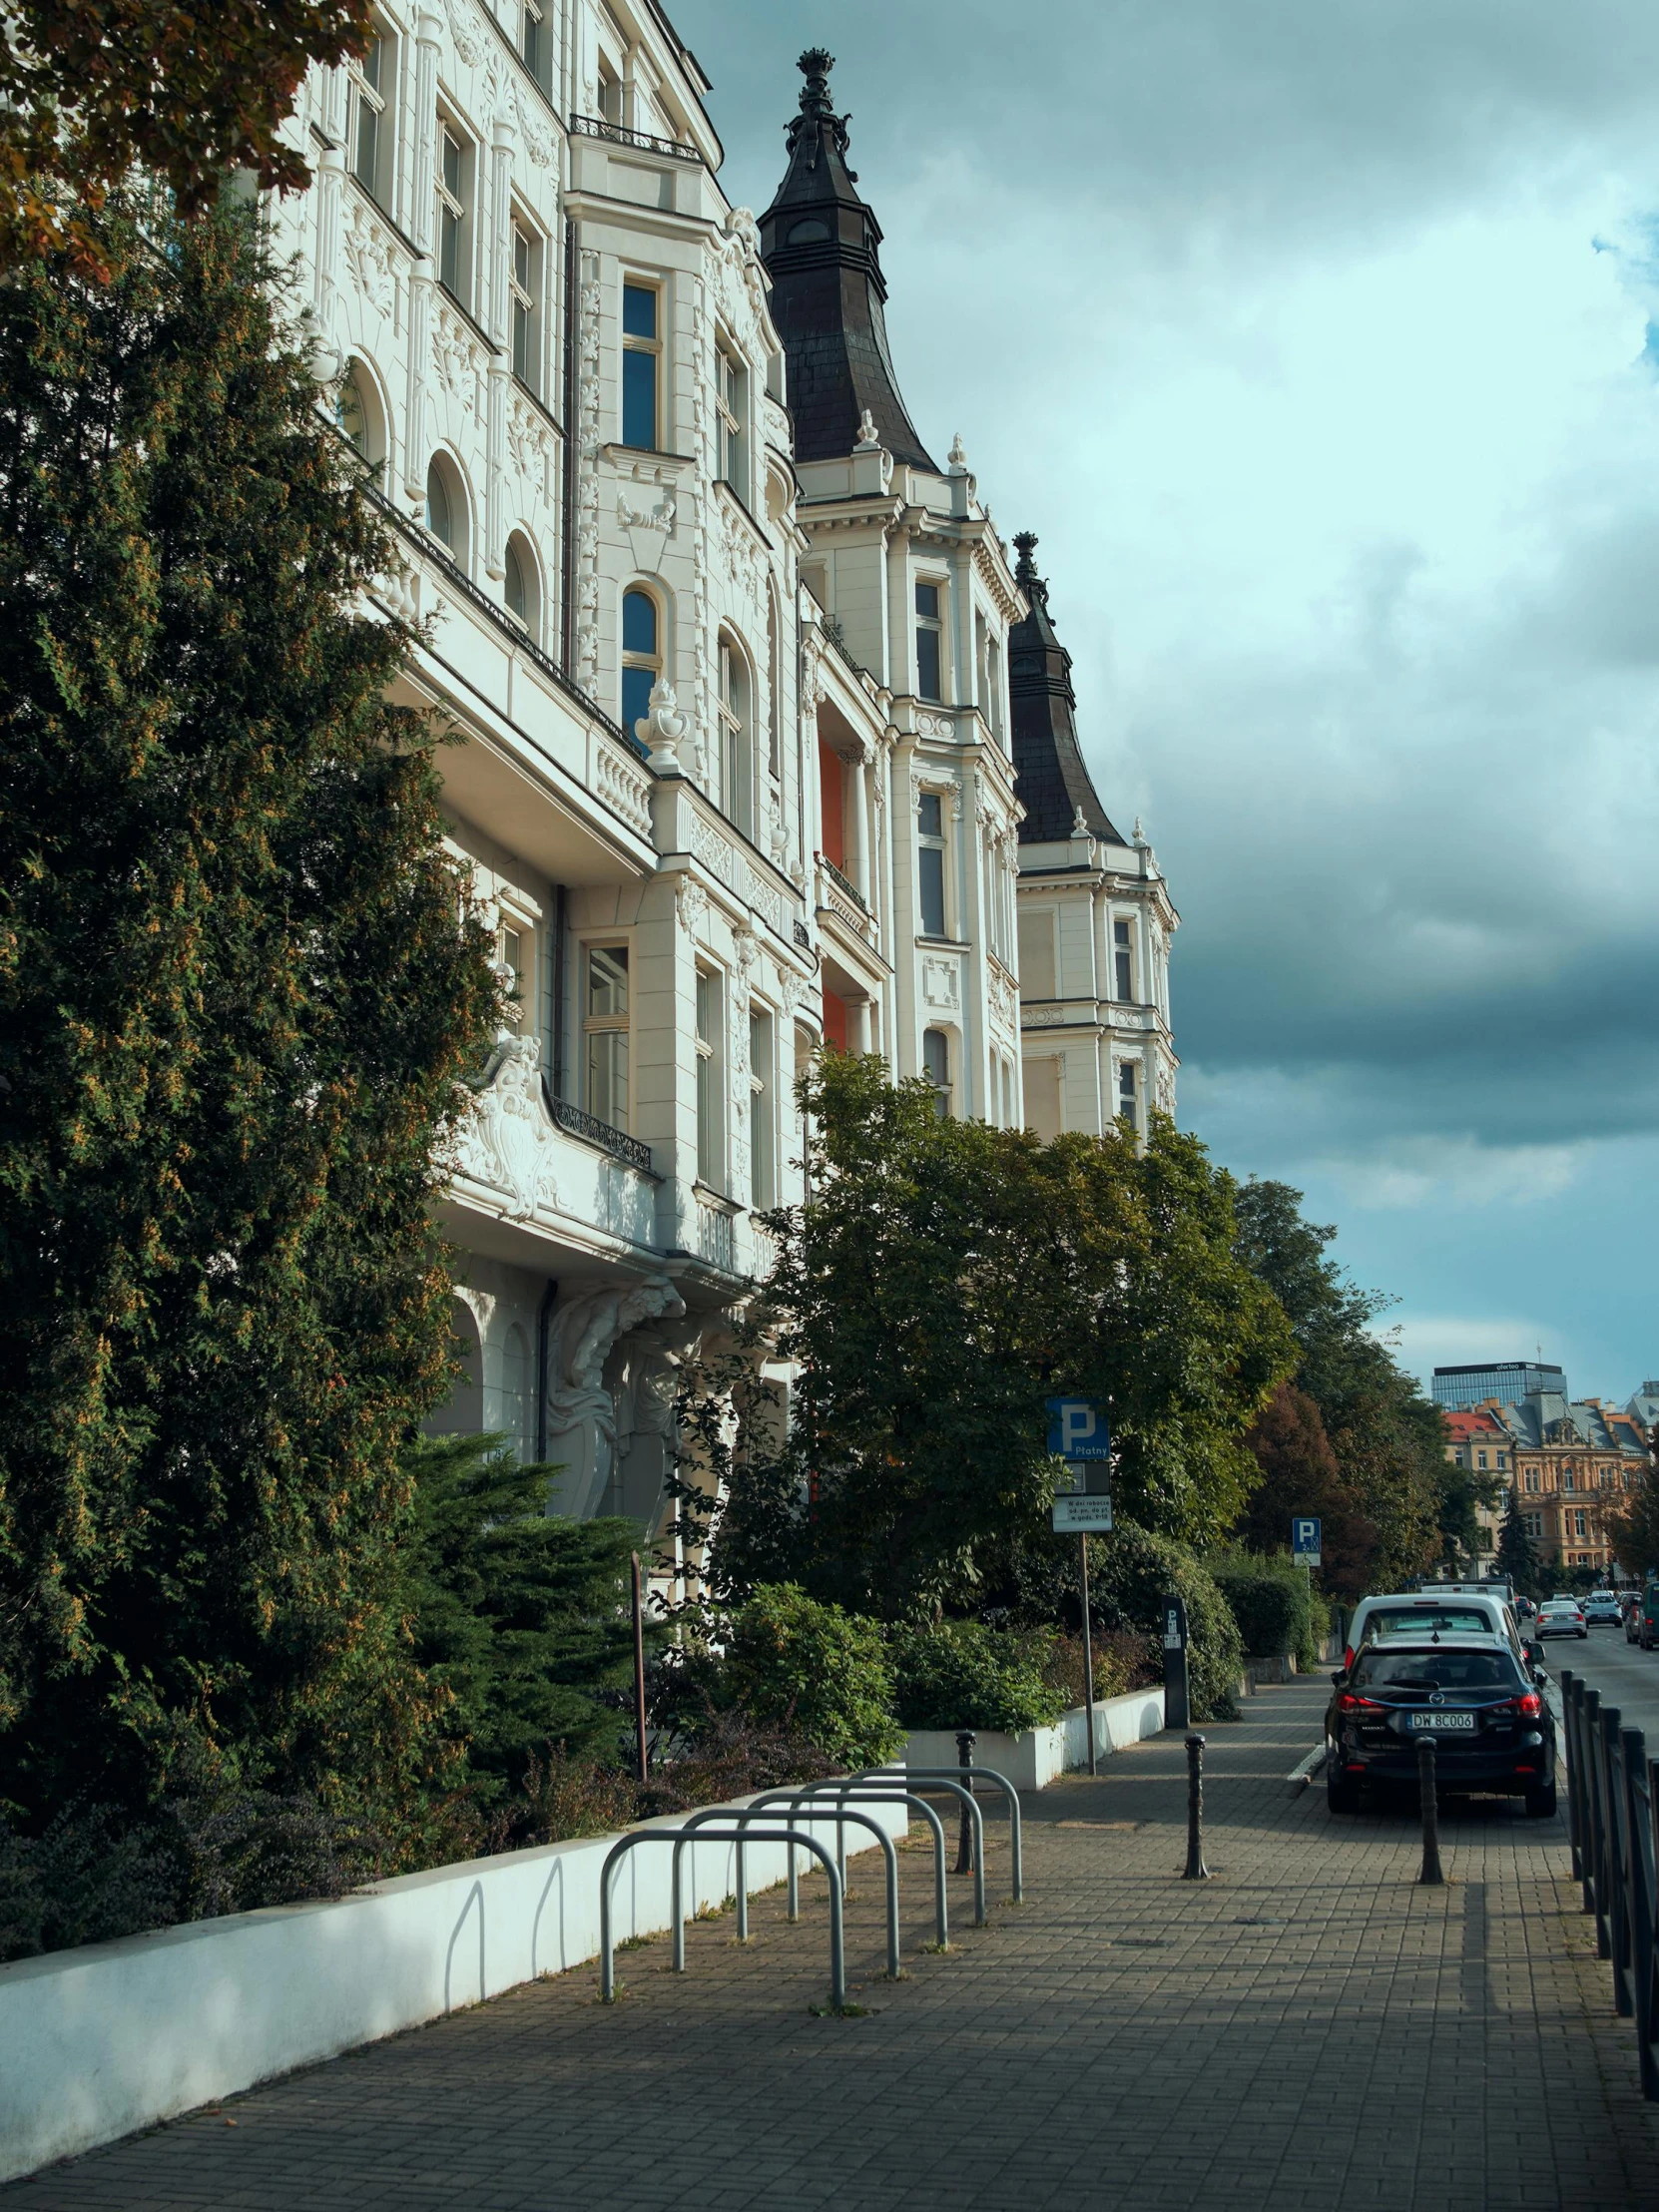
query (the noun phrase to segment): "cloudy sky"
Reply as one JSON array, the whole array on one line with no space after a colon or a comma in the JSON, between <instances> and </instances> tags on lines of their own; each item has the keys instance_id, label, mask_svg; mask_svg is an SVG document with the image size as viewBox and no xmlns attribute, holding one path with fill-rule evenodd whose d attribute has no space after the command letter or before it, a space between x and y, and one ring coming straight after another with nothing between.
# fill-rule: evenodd
<instances>
[{"instance_id":1,"label":"cloudy sky","mask_svg":"<svg viewBox=\"0 0 1659 2212\"><path fill-rule=\"evenodd\" d=\"M911 414L936 450L958 429L1002 530L1037 529L1057 620L1074 656L1092 770L1120 824L1142 813L1183 914L1174 980L1182 1117L1228 1165L1297 1182L1359 1279L1393 1291L1408 1365L1544 1355L1564 1362L1573 1390L1623 1398L1659 1361L1659 22L1644 0L1056 0L1024 12L985 0L673 0L673 17L713 78L731 196L763 209L780 175L802 46L829 44L862 185L884 225L890 336Z\"/></svg>"}]
</instances>

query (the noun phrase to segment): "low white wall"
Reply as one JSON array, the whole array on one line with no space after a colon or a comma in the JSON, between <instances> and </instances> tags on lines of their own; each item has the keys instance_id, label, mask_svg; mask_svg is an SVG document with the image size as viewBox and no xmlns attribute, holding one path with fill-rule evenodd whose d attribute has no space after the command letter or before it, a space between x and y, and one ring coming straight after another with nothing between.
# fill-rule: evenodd
<instances>
[{"instance_id":1,"label":"low white wall","mask_svg":"<svg viewBox=\"0 0 1659 2212\"><path fill-rule=\"evenodd\" d=\"M599 1875L615 1835L516 1852L383 1882L338 1901L263 1910L0 1965L0 2181L281 2074L597 1956L599 1945ZM662 1932L671 1925L671 1847L653 1844L628 1853L615 1883L614 1937ZM688 1847L688 1912L735 1893L735 1848L711 1843ZM753 1894L784 1878L785 1846L756 1845L747 1854L746 1885ZM906 1833L902 1806L859 1806L895 1838ZM866 1830L847 1828L847 1852L880 1848ZM817 1821L802 1828L833 1848L834 1826ZM682 1825L677 1816L644 1825L669 1832ZM821 1933L802 1931L801 1941L822 1944Z\"/></svg>"},{"instance_id":2,"label":"low white wall","mask_svg":"<svg viewBox=\"0 0 1659 2212\"><path fill-rule=\"evenodd\" d=\"M1054 1726L1013 1733L985 1730L976 1732L974 1762L1003 1774L1018 1790L1042 1790L1063 1772L1087 1766L1087 1712L1082 1706L1068 1710ZM1095 1704L1096 1757L1109 1755L1162 1731L1165 1725L1164 1691L1161 1687L1131 1693ZM958 1760L954 1733L945 1731L913 1731L906 1737L905 1762L910 1767L954 1767Z\"/></svg>"}]
</instances>

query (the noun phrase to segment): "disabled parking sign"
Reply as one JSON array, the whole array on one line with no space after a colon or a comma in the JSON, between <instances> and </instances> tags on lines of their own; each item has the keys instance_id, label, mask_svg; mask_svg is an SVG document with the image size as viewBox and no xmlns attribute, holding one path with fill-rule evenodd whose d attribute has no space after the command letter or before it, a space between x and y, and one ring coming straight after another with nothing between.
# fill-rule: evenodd
<instances>
[{"instance_id":1,"label":"disabled parking sign","mask_svg":"<svg viewBox=\"0 0 1659 2212\"><path fill-rule=\"evenodd\" d=\"M1295 1563L1318 1568L1322 1563L1322 1521L1312 1517L1297 1517L1292 1519L1292 1552Z\"/></svg>"}]
</instances>

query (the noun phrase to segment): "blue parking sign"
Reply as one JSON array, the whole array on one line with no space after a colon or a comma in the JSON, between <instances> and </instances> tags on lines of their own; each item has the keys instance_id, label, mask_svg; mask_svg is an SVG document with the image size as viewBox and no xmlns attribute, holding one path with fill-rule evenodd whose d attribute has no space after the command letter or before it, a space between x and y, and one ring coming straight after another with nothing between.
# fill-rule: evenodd
<instances>
[{"instance_id":1,"label":"blue parking sign","mask_svg":"<svg viewBox=\"0 0 1659 2212\"><path fill-rule=\"evenodd\" d=\"M1297 1517L1292 1520L1292 1550L1294 1559L1313 1565L1320 1565L1322 1556L1322 1523L1319 1518Z\"/></svg>"},{"instance_id":2,"label":"blue parking sign","mask_svg":"<svg viewBox=\"0 0 1659 2212\"><path fill-rule=\"evenodd\" d=\"M1047 1449L1052 1454L1071 1462L1110 1459L1110 1445L1107 1405L1103 1402L1078 1398L1051 1397L1046 1400L1048 1427Z\"/></svg>"}]
</instances>

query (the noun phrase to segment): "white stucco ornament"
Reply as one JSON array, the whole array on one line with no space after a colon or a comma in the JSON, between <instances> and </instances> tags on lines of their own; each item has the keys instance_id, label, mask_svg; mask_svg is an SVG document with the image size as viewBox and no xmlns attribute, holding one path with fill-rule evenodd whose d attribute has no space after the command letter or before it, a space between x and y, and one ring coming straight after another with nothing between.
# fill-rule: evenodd
<instances>
[{"instance_id":1,"label":"white stucco ornament","mask_svg":"<svg viewBox=\"0 0 1659 2212\"><path fill-rule=\"evenodd\" d=\"M954 434L947 458L949 471L953 474L967 473L968 463L961 435L958 431Z\"/></svg>"},{"instance_id":2,"label":"white stucco ornament","mask_svg":"<svg viewBox=\"0 0 1659 2212\"><path fill-rule=\"evenodd\" d=\"M858 451L869 451L880 448L880 436L869 409L865 408L861 412L855 448Z\"/></svg>"},{"instance_id":3,"label":"white stucco ornament","mask_svg":"<svg viewBox=\"0 0 1659 2212\"><path fill-rule=\"evenodd\" d=\"M690 729L689 717L678 709L675 690L665 676L658 676L650 694L647 714L635 721L634 734L638 741L649 748L649 767L660 773L680 772L679 749Z\"/></svg>"},{"instance_id":4,"label":"white stucco ornament","mask_svg":"<svg viewBox=\"0 0 1659 2212\"><path fill-rule=\"evenodd\" d=\"M497 1063L490 1082L474 1098L458 1132L457 1165L464 1175L503 1195L509 1219L529 1219L541 1207L558 1205L554 1171L555 1132L543 1102L539 1065L540 1049L537 1037L505 1034L496 1042Z\"/></svg>"}]
</instances>

